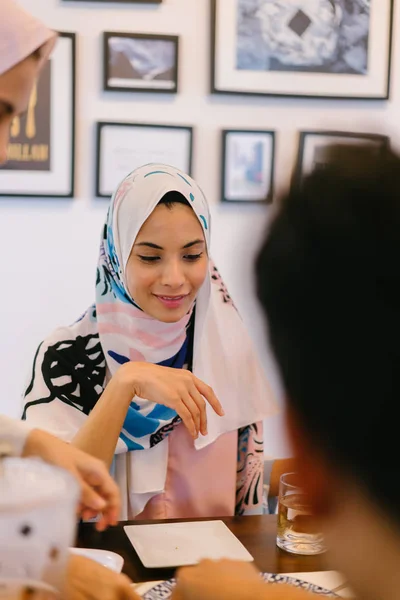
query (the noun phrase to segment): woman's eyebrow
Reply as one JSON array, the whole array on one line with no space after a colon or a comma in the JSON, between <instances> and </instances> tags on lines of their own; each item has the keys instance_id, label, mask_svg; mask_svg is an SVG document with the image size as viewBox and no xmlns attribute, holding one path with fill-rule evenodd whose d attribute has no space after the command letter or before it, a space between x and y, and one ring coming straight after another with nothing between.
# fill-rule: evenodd
<instances>
[{"instance_id":1,"label":"woman's eyebrow","mask_svg":"<svg viewBox=\"0 0 400 600\"><path fill-rule=\"evenodd\" d=\"M151 242L144 242L146 241L135 244L135 246L143 247L143 246L159 250L163 250L164 249L160 246Z\"/></svg>"},{"instance_id":2,"label":"woman's eyebrow","mask_svg":"<svg viewBox=\"0 0 400 600\"><path fill-rule=\"evenodd\" d=\"M156 244L151 242L144 241L135 244L136 247L146 247L158 250L163 250L164 248ZM189 242L183 246L183 249L187 249L200 244L204 245L204 240L200 239L198 239L193 241Z\"/></svg>"},{"instance_id":3,"label":"woman's eyebrow","mask_svg":"<svg viewBox=\"0 0 400 600\"><path fill-rule=\"evenodd\" d=\"M186 249L199 244L203 244L205 243L204 240L200 239L198 239L184 245L183 248L184 249Z\"/></svg>"}]
</instances>

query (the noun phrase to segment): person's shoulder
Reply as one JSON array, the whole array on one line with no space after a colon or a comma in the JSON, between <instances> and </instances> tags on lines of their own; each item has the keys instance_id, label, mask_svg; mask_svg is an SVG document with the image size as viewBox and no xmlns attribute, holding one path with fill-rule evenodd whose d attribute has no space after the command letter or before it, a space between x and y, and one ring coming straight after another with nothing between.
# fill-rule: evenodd
<instances>
[{"instance_id":1,"label":"person's shoulder","mask_svg":"<svg viewBox=\"0 0 400 600\"><path fill-rule=\"evenodd\" d=\"M92 310L90 308L78 319L70 325L64 325L58 327L45 337L41 344L45 348L54 347L54 349L61 349L78 345L84 347L86 342L93 346L98 341L99 343L99 336L96 325L96 322L93 318Z\"/></svg>"}]
</instances>

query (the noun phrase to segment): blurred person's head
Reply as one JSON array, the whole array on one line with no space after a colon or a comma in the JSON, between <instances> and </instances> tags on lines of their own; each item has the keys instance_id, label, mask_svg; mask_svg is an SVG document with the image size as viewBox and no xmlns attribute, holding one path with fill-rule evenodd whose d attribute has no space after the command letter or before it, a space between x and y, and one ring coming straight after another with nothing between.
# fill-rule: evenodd
<instances>
[{"instance_id":1,"label":"blurred person's head","mask_svg":"<svg viewBox=\"0 0 400 600\"><path fill-rule=\"evenodd\" d=\"M0 165L6 161L10 129L13 118L24 112L27 108L31 92L40 70L52 49L55 41L55 33L46 28L42 23L26 12L12 0L0 0Z\"/></svg>"},{"instance_id":2,"label":"blurred person's head","mask_svg":"<svg viewBox=\"0 0 400 600\"><path fill-rule=\"evenodd\" d=\"M357 579L357 570L362 568L356 557L361 553L363 562L371 549L377 554L389 548L400 550L400 483L397 444L400 391L400 158L389 150L378 152L370 147L337 147L330 148L326 168L310 175L284 198L257 260L258 295L269 322L270 338L287 394L287 417L289 431L305 488L310 495L314 510L325 526L326 538L336 565ZM380 537L386 532L385 545L380 546Z\"/></svg>"}]
</instances>

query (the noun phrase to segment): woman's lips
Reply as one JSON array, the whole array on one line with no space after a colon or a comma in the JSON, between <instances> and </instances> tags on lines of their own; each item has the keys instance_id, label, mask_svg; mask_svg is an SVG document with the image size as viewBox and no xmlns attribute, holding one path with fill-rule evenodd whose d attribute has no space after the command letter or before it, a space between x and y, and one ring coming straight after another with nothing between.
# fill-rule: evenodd
<instances>
[{"instance_id":1,"label":"woman's lips","mask_svg":"<svg viewBox=\"0 0 400 600\"><path fill-rule=\"evenodd\" d=\"M166 308L173 309L179 308L188 297L190 295L187 294L183 295L170 296L166 295L155 295L155 296Z\"/></svg>"}]
</instances>

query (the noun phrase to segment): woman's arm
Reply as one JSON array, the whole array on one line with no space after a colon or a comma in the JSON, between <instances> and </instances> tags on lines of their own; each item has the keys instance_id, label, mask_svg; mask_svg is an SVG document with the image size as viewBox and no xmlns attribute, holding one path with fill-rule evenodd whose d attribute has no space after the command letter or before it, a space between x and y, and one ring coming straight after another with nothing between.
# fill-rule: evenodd
<instances>
[{"instance_id":1,"label":"woman's arm","mask_svg":"<svg viewBox=\"0 0 400 600\"><path fill-rule=\"evenodd\" d=\"M72 441L75 446L104 461L110 467L114 454L116 445L131 401L137 396L168 407L176 411L195 440L200 433L207 434L206 399L218 415L222 416L224 412L212 389L186 370L174 369L148 363L133 362L124 364L113 377L83 425Z\"/></svg>"},{"instance_id":2,"label":"woman's arm","mask_svg":"<svg viewBox=\"0 0 400 600\"><path fill-rule=\"evenodd\" d=\"M104 462L108 468L110 468L114 455L119 436L130 404L135 395L134 386L134 382L125 381L119 376L118 376L119 371L111 380L83 425L73 439L72 444L81 450L88 453Z\"/></svg>"}]
</instances>

